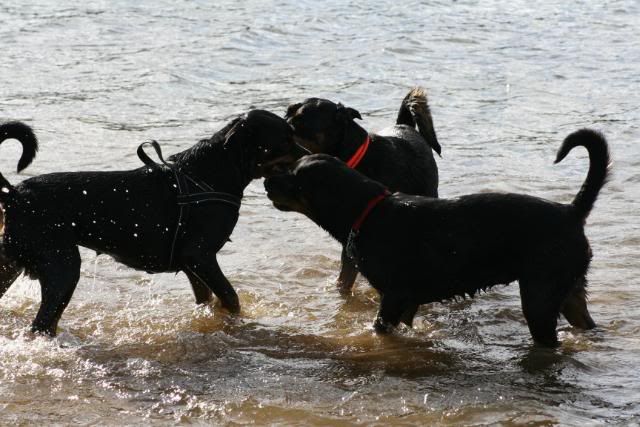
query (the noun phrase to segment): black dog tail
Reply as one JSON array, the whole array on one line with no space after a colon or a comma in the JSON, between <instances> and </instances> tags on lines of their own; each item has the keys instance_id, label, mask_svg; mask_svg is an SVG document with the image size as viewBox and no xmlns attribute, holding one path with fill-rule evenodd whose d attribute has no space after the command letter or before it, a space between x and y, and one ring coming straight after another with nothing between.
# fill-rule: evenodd
<instances>
[{"instance_id":1,"label":"black dog tail","mask_svg":"<svg viewBox=\"0 0 640 427\"><path fill-rule=\"evenodd\" d=\"M7 139L17 139L22 144L23 150L21 158L19 160L17 167L17 171L19 172L29 166L35 157L38 149L38 141L32 129L27 125L21 122L15 121L0 124L0 143Z\"/></svg>"},{"instance_id":2,"label":"black dog tail","mask_svg":"<svg viewBox=\"0 0 640 427\"><path fill-rule=\"evenodd\" d=\"M441 147L438 142L434 127L425 89L420 87L415 87L406 95L401 104L396 123L398 125L406 125L415 128L417 124L419 132L437 154L441 156Z\"/></svg>"},{"instance_id":3,"label":"black dog tail","mask_svg":"<svg viewBox=\"0 0 640 427\"><path fill-rule=\"evenodd\" d=\"M601 133L588 129L581 129L569 135L563 142L557 154L555 164L564 159L569 152L576 146L584 146L587 150L589 154L590 164L586 179L581 188L575 197L572 203L576 210L583 220L587 218L592 208L603 185L607 182L611 161L607 141Z\"/></svg>"}]
</instances>

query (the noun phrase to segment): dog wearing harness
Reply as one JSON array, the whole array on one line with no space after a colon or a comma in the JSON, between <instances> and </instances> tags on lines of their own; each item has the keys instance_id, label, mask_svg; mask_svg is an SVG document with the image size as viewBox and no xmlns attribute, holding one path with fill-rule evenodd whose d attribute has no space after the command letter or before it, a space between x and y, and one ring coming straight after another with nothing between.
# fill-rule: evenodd
<instances>
[{"instance_id":1,"label":"dog wearing harness","mask_svg":"<svg viewBox=\"0 0 640 427\"><path fill-rule=\"evenodd\" d=\"M232 121L210 138L201 140L192 147L163 160L158 143L143 144L137 151L145 165L133 170L101 172L68 172L39 175L12 186L0 173L0 198L2 239L0 243L0 297L22 272L40 282L42 299L39 310L31 327L32 331L52 336L56 334L57 324L71 298L79 279L81 262L78 245L109 256L130 267L151 273L183 271L189 280L197 303L209 303L215 293L223 308L232 313L240 312L238 296L218 265L216 254L228 240L236 224L244 189L253 179L262 177L292 162L305 152L295 145L290 127L282 118L264 110L253 110ZM34 132L24 123L13 122L0 125L0 142L13 138L21 142L24 151L19 163L20 170L27 167L35 156L38 146ZM148 144L155 148L161 164L154 163L143 151Z\"/></svg>"},{"instance_id":2,"label":"dog wearing harness","mask_svg":"<svg viewBox=\"0 0 640 427\"><path fill-rule=\"evenodd\" d=\"M167 265L170 270L175 268L174 256L180 236L188 217L188 213L190 205L197 205L204 202L226 203L239 212L241 204L241 197L227 193L214 191L212 187L205 182L199 182L177 169L174 164L166 162L162 154L161 148L157 141L154 140L142 143L138 148L137 154L141 161L151 169L158 169L172 175L174 179L174 184L177 191L176 202L179 209L178 220L175 227L169 258ZM149 145L154 149L161 163L154 162L146 153L144 148ZM191 192L190 187L193 187L195 191Z\"/></svg>"}]
</instances>

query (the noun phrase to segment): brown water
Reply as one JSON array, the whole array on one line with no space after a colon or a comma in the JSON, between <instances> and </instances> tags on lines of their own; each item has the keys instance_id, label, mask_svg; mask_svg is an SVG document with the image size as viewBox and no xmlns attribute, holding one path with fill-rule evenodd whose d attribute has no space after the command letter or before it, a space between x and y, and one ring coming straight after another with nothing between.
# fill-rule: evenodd
<instances>
[{"instance_id":1,"label":"brown water","mask_svg":"<svg viewBox=\"0 0 640 427\"><path fill-rule=\"evenodd\" d=\"M640 424L640 226L640 128L640 4L634 0L606 0L601 2L521 1L351 2L214 2L111 2L29 1L4 0L0 6L0 120L21 119L33 125L43 144L36 162L21 176L14 175L19 145L7 142L1 146L0 169L13 183L32 175L65 170L137 168L136 147L143 140L157 138L168 152L182 150L254 105L282 114L288 104L310 96L328 97L361 110L364 126L373 131L393 123L401 98L415 83L427 86L444 158L439 160L442 196L492 190L525 192L559 201L571 201L587 171L586 155L578 150L558 166L551 165L562 137L583 125L601 129L610 141L615 162L613 179L604 189L586 228L595 253L590 275L591 311L599 327L584 334L560 321L561 348L552 351L533 348L521 310L516 286L498 288L473 300L422 306L414 329L379 338L370 328L377 306L377 295L361 279L352 298L344 300L333 289L340 247L306 218L272 209L259 182L250 185L232 241L220 253L221 266L240 294L243 315L231 319L210 308L196 308L184 275L146 275L84 250L81 282L60 324L57 339L32 338L27 331L39 304L38 283L21 278L0 301L0 424L254 424L565 425Z\"/></svg>"}]
</instances>

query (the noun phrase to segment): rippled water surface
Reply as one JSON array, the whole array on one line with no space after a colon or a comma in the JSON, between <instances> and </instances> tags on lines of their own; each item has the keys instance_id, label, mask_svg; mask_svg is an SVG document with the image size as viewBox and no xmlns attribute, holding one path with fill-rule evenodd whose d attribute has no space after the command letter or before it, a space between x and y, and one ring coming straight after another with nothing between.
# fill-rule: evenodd
<instances>
[{"instance_id":1,"label":"rippled water surface","mask_svg":"<svg viewBox=\"0 0 640 427\"><path fill-rule=\"evenodd\" d=\"M185 275L146 275L84 250L80 284L60 323L59 338L33 338L27 331L39 304L39 285L22 277L0 301L0 423L159 424L189 423L479 425L487 424L588 425L640 423L640 203L640 23L640 4L634 0L607 0L599 2L525 1L340 2L286 1L105 1L4 0L0 5L0 120L19 119L33 125L43 144L37 159L23 175L14 175L20 144L7 141L1 147L0 170L13 183L37 174L67 170L112 170L139 166L134 150L144 139L157 139L172 153L212 133L236 115L256 106L282 114L288 104L310 96L327 97L359 109L370 132L392 124L403 96L413 84L427 87L443 154L439 162L443 197L488 190L525 192L567 203L577 191L587 170L586 154L578 150L558 166L552 164L559 142L570 132L584 126L599 128L608 136L615 161L613 179L604 189L586 228L595 253L590 276L591 311L599 327L584 334L560 320L561 347L553 352L532 347L515 286L497 288L473 300L422 306L414 329L379 338L371 329L378 295L361 279L352 298L342 300L333 289L340 247L305 217L272 209L258 181L249 186L234 235L219 255L223 269L239 293L244 312L234 319L215 308L196 308Z\"/></svg>"}]
</instances>

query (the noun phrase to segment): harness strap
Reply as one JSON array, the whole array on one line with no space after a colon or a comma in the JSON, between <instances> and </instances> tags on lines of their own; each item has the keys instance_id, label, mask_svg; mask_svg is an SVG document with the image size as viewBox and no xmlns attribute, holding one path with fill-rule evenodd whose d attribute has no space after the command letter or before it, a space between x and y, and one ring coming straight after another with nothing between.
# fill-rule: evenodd
<instances>
[{"instance_id":1,"label":"harness strap","mask_svg":"<svg viewBox=\"0 0 640 427\"><path fill-rule=\"evenodd\" d=\"M238 200L237 196L225 193L213 192L199 192L197 193L181 194L177 196L177 201L178 205L195 204L207 201L215 201L230 204L238 208L241 206Z\"/></svg>"},{"instance_id":2,"label":"harness strap","mask_svg":"<svg viewBox=\"0 0 640 427\"><path fill-rule=\"evenodd\" d=\"M156 140L150 140L152 141L147 141L140 144L137 150L137 154L141 161L146 165L152 168L161 167L163 166L168 168L172 168L172 166L164 160L162 153L161 148L159 144ZM153 147L156 153L162 164L162 166L152 160L146 153L143 148L148 145Z\"/></svg>"},{"instance_id":3,"label":"harness strap","mask_svg":"<svg viewBox=\"0 0 640 427\"><path fill-rule=\"evenodd\" d=\"M161 148L157 141L153 140L141 143L137 150L137 155L144 164L150 168L163 170L172 172L177 190L176 202L179 208L178 219L173 237L169 259L169 268L174 267L174 255L180 236L181 227L185 224L187 217L189 205L205 202L213 202L227 204L239 209L241 205L241 197L228 193L214 191L212 187L205 182L195 180L185 173L178 170L175 164L166 162L163 157ZM143 149L149 145L154 149L161 163L159 164L152 160ZM189 183L203 191L193 192L189 192Z\"/></svg>"}]
</instances>

